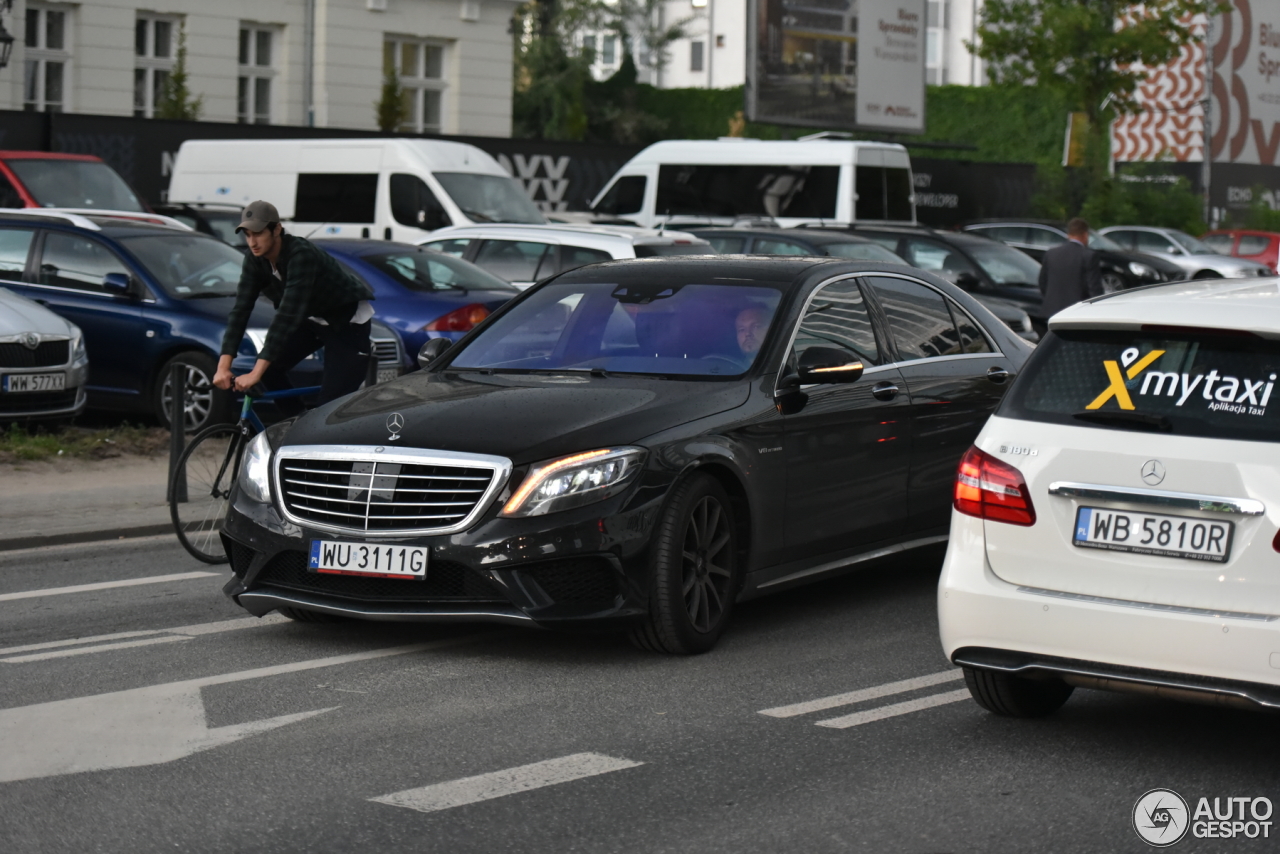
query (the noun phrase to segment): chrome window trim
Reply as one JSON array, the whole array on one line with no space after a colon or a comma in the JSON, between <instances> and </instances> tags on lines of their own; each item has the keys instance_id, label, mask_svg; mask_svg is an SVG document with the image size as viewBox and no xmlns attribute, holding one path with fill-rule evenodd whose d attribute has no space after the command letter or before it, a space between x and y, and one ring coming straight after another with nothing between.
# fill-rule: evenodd
<instances>
[{"instance_id":1,"label":"chrome window trim","mask_svg":"<svg viewBox=\"0 0 1280 854\"><path fill-rule=\"evenodd\" d=\"M1144 504L1160 507L1255 516L1263 515L1266 509L1263 502L1253 499L1208 495L1142 488L1057 481L1050 484L1048 494L1056 496Z\"/></svg>"},{"instance_id":2,"label":"chrome window trim","mask_svg":"<svg viewBox=\"0 0 1280 854\"><path fill-rule=\"evenodd\" d=\"M282 446L272 454L273 498L278 512L292 523L312 530L373 540L402 537L415 537L445 535L461 532L474 524L509 481L513 465L506 457L439 450L367 445L305 445L301 446ZM280 465L284 457L299 460L332 460L400 463L418 465L464 466L493 470L492 480L469 514L458 522L446 527L395 529L371 531L336 525L328 525L295 516L286 507L281 486Z\"/></svg>"}]
</instances>

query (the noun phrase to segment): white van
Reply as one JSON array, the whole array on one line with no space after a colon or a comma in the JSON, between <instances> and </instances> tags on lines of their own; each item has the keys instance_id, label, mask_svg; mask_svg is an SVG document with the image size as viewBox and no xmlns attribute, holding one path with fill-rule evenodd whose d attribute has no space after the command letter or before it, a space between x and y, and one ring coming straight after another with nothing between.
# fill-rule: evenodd
<instances>
[{"instance_id":1,"label":"white van","mask_svg":"<svg viewBox=\"0 0 1280 854\"><path fill-rule=\"evenodd\" d=\"M483 222L544 223L545 219L521 187L489 154L471 145L440 140L373 138L365 139L245 140L193 140L182 143L176 158L167 198L170 203L227 203L241 206L259 198L272 202L290 224L290 232L302 236L365 237L415 243L437 228Z\"/></svg>"},{"instance_id":2,"label":"white van","mask_svg":"<svg viewBox=\"0 0 1280 854\"><path fill-rule=\"evenodd\" d=\"M662 224L731 224L736 220L753 217L769 218L786 227L815 222L915 223L913 180L909 156L903 145L827 138L787 141L723 138L716 140L682 140L658 142L641 151L615 174L590 207L595 215L628 220L649 228Z\"/></svg>"}]
</instances>

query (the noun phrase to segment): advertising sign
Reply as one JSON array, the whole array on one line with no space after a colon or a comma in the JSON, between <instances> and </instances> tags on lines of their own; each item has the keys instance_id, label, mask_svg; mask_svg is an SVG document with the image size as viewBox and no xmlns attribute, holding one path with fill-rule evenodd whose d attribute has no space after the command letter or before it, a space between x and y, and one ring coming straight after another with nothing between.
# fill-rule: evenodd
<instances>
[{"instance_id":1,"label":"advertising sign","mask_svg":"<svg viewBox=\"0 0 1280 854\"><path fill-rule=\"evenodd\" d=\"M924 131L925 55L926 25L924 0L749 0L749 16L754 32L749 41L747 116L754 121L828 128L869 129L916 133Z\"/></svg>"},{"instance_id":2,"label":"advertising sign","mask_svg":"<svg viewBox=\"0 0 1280 854\"><path fill-rule=\"evenodd\" d=\"M1233 11L1215 18L1210 38L1210 62L1212 78L1212 124L1211 149L1214 162L1280 166L1280 4L1264 0L1233 0Z\"/></svg>"}]
</instances>

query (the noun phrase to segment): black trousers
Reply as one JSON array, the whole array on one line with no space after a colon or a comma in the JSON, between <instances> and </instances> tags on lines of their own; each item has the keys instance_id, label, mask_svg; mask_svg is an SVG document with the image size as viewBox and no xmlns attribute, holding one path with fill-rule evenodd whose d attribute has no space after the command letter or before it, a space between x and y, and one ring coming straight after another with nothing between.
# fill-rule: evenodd
<instances>
[{"instance_id":1,"label":"black trousers","mask_svg":"<svg viewBox=\"0 0 1280 854\"><path fill-rule=\"evenodd\" d=\"M263 375L262 383L271 392L293 387L286 374L297 364L321 348L325 348L322 381L317 404L324 404L358 389L367 376L371 350L369 321L359 324L322 325L308 319L304 321L286 341L280 354ZM300 414L305 408L300 398L286 398L275 401L278 410L286 417Z\"/></svg>"}]
</instances>

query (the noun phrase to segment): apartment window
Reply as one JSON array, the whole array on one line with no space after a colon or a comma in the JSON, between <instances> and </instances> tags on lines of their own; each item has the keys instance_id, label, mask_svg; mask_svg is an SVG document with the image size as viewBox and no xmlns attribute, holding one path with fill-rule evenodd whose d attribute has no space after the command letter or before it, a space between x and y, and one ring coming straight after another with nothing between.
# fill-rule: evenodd
<instances>
[{"instance_id":1,"label":"apartment window","mask_svg":"<svg viewBox=\"0 0 1280 854\"><path fill-rule=\"evenodd\" d=\"M588 52L594 55L596 50L596 36L593 34L583 35L582 41L582 45L584 53Z\"/></svg>"},{"instance_id":2,"label":"apartment window","mask_svg":"<svg viewBox=\"0 0 1280 854\"><path fill-rule=\"evenodd\" d=\"M392 66L398 75L408 109L404 129L417 132L440 133L443 129L443 101L447 83L444 74L446 45L419 39L394 38L384 41L384 63Z\"/></svg>"},{"instance_id":3,"label":"apartment window","mask_svg":"<svg viewBox=\"0 0 1280 854\"><path fill-rule=\"evenodd\" d=\"M615 64L617 60L616 45L617 40L615 36L606 36L603 38L602 61L605 65L611 65Z\"/></svg>"},{"instance_id":4,"label":"apartment window","mask_svg":"<svg viewBox=\"0 0 1280 854\"><path fill-rule=\"evenodd\" d=\"M66 84L69 79L70 50L71 42L69 29L70 15L67 10L30 3L27 8L25 23L25 48L23 107L27 111L62 112L67 106Z\"/></svg>"},{"instance_id":5,"label":"apartment window","mask_svg":"<svg viewBox=\"0 0 1280 854\"><path fill-rule=\"evenodd\" d=\"M704 69L704 42L700 41L691 41L690 72L702 72Z\"/></svg>"},{"instance_id":6,"label":"apartment window","mask_svg":"<svg viewBox=\"0 0 1280 854\"><path fill-rule=\"evenodd\" d=\"M273 28L244 24L239 31L239 69L237 95L237 119L239 123L270 124L272 119L272 93L275 70L275 49L279 31Z\"/></svg>"},{"instance_id":7,"label":"apartment window","mask_svg":"<svg viewBox=\"0 0 1280 854\"><path fill-rule=\"evenodd\" d=\"M173 68L176 55L179 20L175 18L139 15L136 21L135 33L134 112L135 117L153 117L157 106L162 99L165 85Z\"/></svg>"}]
</instances>

